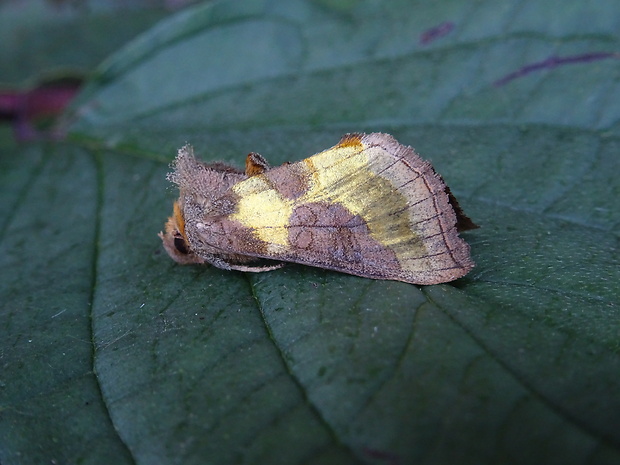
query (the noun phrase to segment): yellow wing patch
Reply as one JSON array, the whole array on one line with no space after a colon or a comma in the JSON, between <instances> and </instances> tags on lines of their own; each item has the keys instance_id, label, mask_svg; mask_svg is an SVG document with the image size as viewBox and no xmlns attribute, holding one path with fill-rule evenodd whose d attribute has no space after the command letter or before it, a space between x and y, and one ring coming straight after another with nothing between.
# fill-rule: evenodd
<instances>
[{"instance_id":1,"label":"yellow wing patch","mask_svg":"<svg viewBox=\"0 0 620 465\"><path fill-rule=\"evenodd\" d=\"M257 237L268 244L269 251L273 252L288 247L288 233L287 226L293 211L293 202L283 198L277 190L273 189L266 177L261 173L233 186L232 190L238 197L236 212L229 217L247 227L251 227Z\"/></svg>"}]
</instances>

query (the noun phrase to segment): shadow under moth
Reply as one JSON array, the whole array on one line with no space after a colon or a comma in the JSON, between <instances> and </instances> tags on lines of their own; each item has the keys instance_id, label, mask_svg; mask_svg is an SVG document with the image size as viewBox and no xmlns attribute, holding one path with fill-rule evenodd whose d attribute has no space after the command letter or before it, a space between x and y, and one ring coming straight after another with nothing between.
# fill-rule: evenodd
<instances>
[{"instance_id":1,"label":"shadow under moth","mask_svg":"<svg viewBox=\"0 0 620 465\"><path fill-rule=\"evenodd\" d=\"M260 154L248 154L244 172L220 163L205 164L194 157L192 147L187 145L180 149L168 179L178 186L180 194L163 233L159 234L169 255L180 264L210 264L223 269L256 272L274 270L289 262L329 269L369 278L396 280L416 284L434 284L452 281L465 275L474 267L469 246L457 233L477 227L462 211L453 195L429 162L422 160L411 147L402 145L387 133L346 134L336 146L300 161L272 168Z\"/></svg>"}]
</instances>

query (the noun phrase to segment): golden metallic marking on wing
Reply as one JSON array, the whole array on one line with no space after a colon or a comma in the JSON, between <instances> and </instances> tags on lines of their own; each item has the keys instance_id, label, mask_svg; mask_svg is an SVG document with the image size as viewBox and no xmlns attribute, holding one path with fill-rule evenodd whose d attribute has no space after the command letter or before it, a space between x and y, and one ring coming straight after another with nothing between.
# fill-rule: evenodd
<instances>
[{"instance_id":1,"label":"golden metallic marking on wing","mask_svg":"<svg viewBox=\"0 0 620 465\"><path fill-rule=\"evenodd\" d=\"M269 252L274 253L289 246L287 226L293 210L293 202L285 198L276 190L272 186L269 180L262 174L250 178L233 186L232 189L239 198L235 213L230 218L253 230L254 234L267 243Z\"/></svg>"},{"instance_id":2,"label":"golden metallic marking on wing","mask_svg":"<svg viewBox=\"0 0 620 465\"><path fill-rule=\"evenodd\" d=\"M428 254L419 235L411 229L411 221L407 196L397 190L390 180L370 170L371 166L375 169L396 163L395 159L382 153L382 149L357 145L327 150L303 161L313 174L313 183L307 194L299 200L306 202L337 202L345 206L348 210L364 219L370 231L371 236L381 244L391 248L399 259L419 258Z\"/></svg>"}]
</instances>

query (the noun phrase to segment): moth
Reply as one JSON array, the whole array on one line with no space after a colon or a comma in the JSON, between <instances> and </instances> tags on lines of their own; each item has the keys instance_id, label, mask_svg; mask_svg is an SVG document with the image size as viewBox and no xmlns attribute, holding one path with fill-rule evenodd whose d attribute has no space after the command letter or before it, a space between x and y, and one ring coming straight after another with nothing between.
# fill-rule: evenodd
<instances>
[{"instance_id":1,"label":"moth","mask_svg":"<svg viewBox=\"0 0 620 465\"><path fill-rule=\"evenodd\" d=\"M329 269L373 279L395 280L424 285L448 282L464 276L473 268L469 245L459 236L459 232L477 227L462 211L449 189L430 163L421 159L411 147L402 145L390 135L381 133L355 134L344 135L337 145L306 159L272 168L261 155L252 152L246 157L245 172L221 163L206 164L196 159L191 146L187 145L180 149L167 178L178 186L180 193L164 231L159 234L170 257L180 264L210 264L223 269L256 272L274 270L289 262Z\"/></svg>"}]
</instances>

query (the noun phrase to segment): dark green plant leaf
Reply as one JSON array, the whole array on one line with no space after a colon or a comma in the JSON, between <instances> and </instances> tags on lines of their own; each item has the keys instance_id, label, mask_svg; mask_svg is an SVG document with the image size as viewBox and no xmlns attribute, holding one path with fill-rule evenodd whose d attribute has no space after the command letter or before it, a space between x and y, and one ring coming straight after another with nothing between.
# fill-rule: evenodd
<instances>
[{"instance_id":1,"label":"dark green plant leaf","mask_svg":"<svg viewBox=\"0 0 620 465\"><path fill-rule=\"evenodd\" d=\"M619 121L617 38L616 3L601 1L594 7L571 1L555 7L544 2L429 3L354 1L257 1L213 3L182 12L137 39L100 68L68 117L70 142L26 148L7 147L3 152L19 151L20 159L3 157L1 196L7 200L0 243L2 262L3 373L0 410L1 463L47 461L97 463L213 463L425 463L617 463L620 459L620 260L617 230L620 212L614 205L620 194ZM329 146L348 131L387 131L431 160L481 229L466 234L478 266L465 278L451 284L425 287L375 281L297 265L258 275L175 265L164 253L157 237L176 193L163 180L175 150L188 140L203 158L241 164L247 151L260 151L272 164L301 159Z\"/></svg>"},{"instance_id":2,"label":"dark green plant leaf","mask_svg":"<svg viewBox=\"0 0 620 465\"><path fill-rule=\"evenodd\" d=\"M103 1L77 2L57 0L19 0L0 3L0 84L15 86L34 85L38 79L63 76L68 73L86 74L111 52L117 49L138 33L170 13L161 5L154 7L159 2L134 1L129 5Z\"/></svg>"}]
</instances>

